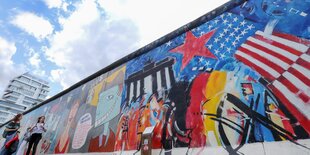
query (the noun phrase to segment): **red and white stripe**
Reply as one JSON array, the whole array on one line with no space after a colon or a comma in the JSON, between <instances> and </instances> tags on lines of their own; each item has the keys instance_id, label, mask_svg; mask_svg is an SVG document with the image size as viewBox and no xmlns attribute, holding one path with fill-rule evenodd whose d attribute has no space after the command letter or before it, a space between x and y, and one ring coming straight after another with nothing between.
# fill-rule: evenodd
<instances>
[{"instance_id":1,"label":"red and white stripe","mask_svg":"<svg viewBox=\"0 0 310 155\"><path fill-rule=\"evenodd\" d=\"M274 35L265 34L264 32L258 31L253 37L249 37L244 44L242 44L235 54L236 58L244 63L254 69L270 82L269 86L282 102L296 117L300 123L304 123L304 126L309 126L310 114L310 55L309 44L305 44L310 42L288 35L282 35L278 33ZM306 127L308 131L310 133L310 127Z\"/></svg>"}]
</instances>

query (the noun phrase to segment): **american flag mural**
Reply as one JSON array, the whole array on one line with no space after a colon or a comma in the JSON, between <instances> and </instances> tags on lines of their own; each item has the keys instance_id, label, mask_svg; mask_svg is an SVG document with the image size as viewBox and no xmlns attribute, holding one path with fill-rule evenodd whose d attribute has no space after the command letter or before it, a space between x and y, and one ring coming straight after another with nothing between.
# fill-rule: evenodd
<instances>
[{"instance_id":1,"label":"american flag mural","mask_svg":"<svg viewBox=\"0 0 310 155\"><path fill-rule=\"evenodd\" d=\"M257 28L261 27L261 25L244 19L243 17L230 13L224 13L212 21L205 24L200 27L194 29L194 33L196 30L198 34L202 35L206 32L202 31L198 31L202 29L212 30L216 31L216 33L212 39L208 42L206 43L206 47L212 51L217 57L220 60L222 60L230 58L236 50L239 45L246 39L246 37L254 33Z\"/></svg>"},{"instance_id":2,"label":"american flag mural","mask_svg":"<svg viewBox=\"0 0 310 155\"><path fill-rule=\"evenodd\" d=\"M56 154L102 152L114 154L131 154L143 152L150 148L154 149L162 154L210 154L210 150L214 154L213 150L221 150L217 154L292 154L292 148L299 154L310 154L310 148L310 17L310 0L233 0L213 11L144 47L106 68L91 76L25 114L21 122L20 135L24 135L28 128L35 124L38 117L44 115L46 119L47 131L42 135L42 139L38 145L37 154ZM151 129L153 133L151 139L146 139L142 134ZM26 148L21 146L17 152L24 154ZM2 124L0 132L7 128ZM5 138L0 137L1 142L6 142Z\"/></svg>"},{"instance_id":3,"label":"american flag mural","mask_svg":"<svg viewBox=\"0 0 310 155\"><path fill-rule=\"evenodd\" d=\"M240 47L235 54L236 58L254 69L270 82L268 85L279 98L294 114L303 125L310 132L309 120L310 120L310 70L309 41L303 40L297 37L292 36L279 33L267 34L261 31L257 31L254 36L249 37Z\"/></svg>"}]
</instances>

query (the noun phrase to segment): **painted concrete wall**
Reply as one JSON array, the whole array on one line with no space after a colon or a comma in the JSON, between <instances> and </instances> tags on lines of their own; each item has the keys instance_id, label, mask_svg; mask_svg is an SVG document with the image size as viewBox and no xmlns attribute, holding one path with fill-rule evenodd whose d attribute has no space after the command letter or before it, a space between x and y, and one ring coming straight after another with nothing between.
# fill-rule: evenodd
<instances>
[{"instance_id":1,"label":"painted concrete wall","mask_svg":"<svg viewBox=\"0 0 310 155\"><path fill-rule=\"evenodd\" d=\"M292 155L296 154L301 155L306 155L310 154L310 150L287 141L282 141L278 142L262 142L246 144L238 151L239 154L260 155L272 155L276 154L285 155ZM193 148L188 149L183 147L184 148L175 148L171 151L172 155L182 155L188 153L188 155L198 155L196 154L204 155L202 154L211 155L229 155L229 151L228 153L223 147L219 146L215 147ZM134 155L132 154L141 155L140 151L126 151L120 152L122 151L115 151L117 152L101 153L88 153L91 155ZM159 149L153 149L151 154L158 155L164 155L167 151ZM304 146L310 147L310 141L308 140L301 140L297 141ZM74 154L67 153L67 155L79 155L79 153L74 153Z\"/></svg>"},{"instance_id":2,"label":"painted concrete wall","mask_svg":"<svg viewBox=\"0 0 310 155\"><path fill-rule=\"evenodd\" d=\"M224 13L205 23L180 35L136 58L120 66L89 81L81 86L25 115L22 124L21 131L34 124L38 116L45 115L48 129L40 143L38 153L48 153L52 154L65 153L77 153L133 151L141 148L140 142L141 134L147 126L155 126L153 141L153 149L176 150L193 150L199 153L198 148L204 147L203 152L217 147L223 153L238 154L245 153L252 154L251 150L259 149L267 154L275 154L282 149L275 149L283 144L268 142L284 141L283 145L290 145L298 151L303 151L310 146L299 142L304 139L309 145L310 89L310 73L309 26L310 2L306 0L295 1L279 0L251 0Z\"/></svg>"}]
</instances>

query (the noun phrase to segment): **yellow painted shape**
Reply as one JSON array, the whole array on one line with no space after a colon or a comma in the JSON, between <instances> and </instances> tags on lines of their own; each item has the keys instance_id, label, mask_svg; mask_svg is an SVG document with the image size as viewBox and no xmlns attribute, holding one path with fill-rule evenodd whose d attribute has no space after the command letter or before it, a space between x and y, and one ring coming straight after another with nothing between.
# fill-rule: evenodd
<instances>
[{"instance_id":1,"label":"yellow painted shape","mask_svg":"<svg viewBox=\"0 0 310 155\"><path fill-rule=\"evenodd\" d=\"M269 118L273 121L272 122L278 125L282 128L284 128L284 126L281 118L278 113L272 113L268 115L271 117ZM276 106L275 108L274 104L270 104L269 107L271 111L276 110ZM283 140L285 140L285 138L281 136L279 137Z\"/></svg>"},{"instance_id":2,"label":"yellow painted shape","mask_svg":"<svg viewBox=\"0 0 310 155\"><path fill-rule=\"evenodd\" d=\"M110 75L104 79L99 83L92 88L94 91L93 97L91 101L91 105L93 106L97 106L99 98L99 93L100 93L102 89L104 84L106 83L110 83L111 82L116 78L120 78L124 79L124 77L117 77L120 72L121 72L125 73L123 75L125 76L126 67L124 64L124 66L119 69L120 70L115 71ZM123 79L122 81L124 81Z\"/></svg>"},{"instance_id":3,"label":"yellow painted shape","mask_svg":"<svg viewBox=\"0 0 310 155\"><path fill-rule=\"evenodd\" d=\"M91 102L92 107L93 106L97 106L99 96L99 92L101 91L103 85L103 81L100 82L100 83L96 85L92 88L94 92L93 95Z\"/></svg>"},{"instance_id":4,"label":"yellow painted shape","mask_svg":"<svg viewBox=\"0 0 310 155\"><path fill-rule=\"evenodd\" d=\"M217 71L213 71L210 75L204 93L205 91L205 97L210 100L208 102L204 104L203 109L204 112L211 114L216 114L216 111L219 105L221 97L222 97L223 93L222 93L225 87L226 81L226 72ZM210 119L213 116L205 116L204 119L204 126L205 132L204 130L205 135L208 136L208 132L212 131L215 135L217 142L218 145L221 145L217 130L215 121ZM213 144L216 142L209 142L209 144ZM207 137L207 141L208 141L208 137ZM211 138L209 139L213 139L215 138Z\"/></svg>"},{"instance_id":5,"label":"yellow painted shape","mask_svg":"<svg viewBox=\"0 0 310 155\"><path fill-rule=\"evenodd\" d=\"M123 75L125 76L126 67L124 64L124 66L119 69L120 70L115 71L105 79L103 81L107 82L108 83L112 82L115 78L120 78L124 79L124 77L117 77L120 72L121 72L125 73ZM123 79L122 81L124 81Z\"/></svg>"}]
</instances>

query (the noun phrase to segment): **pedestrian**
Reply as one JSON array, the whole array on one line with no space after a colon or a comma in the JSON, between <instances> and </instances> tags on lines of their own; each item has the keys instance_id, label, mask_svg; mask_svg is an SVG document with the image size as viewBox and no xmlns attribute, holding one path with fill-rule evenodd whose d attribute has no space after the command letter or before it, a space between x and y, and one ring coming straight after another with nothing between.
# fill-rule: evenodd
<instances>
[{"instance_id":1,"label":"pedestrian","mask_svg":"<svg viewBox=\"0 0 310 155\"><path fill-rule=\"evenodd\" d=\"M21 143L16 154L17 155L24 155L25 149L30 139L31 135L31 127L28 127L25 133Z\"/></svg>"},{"instance_id":2,"label":"pedestrian","mask_svg":"<svg viewBox=\"0 0 310 155\"><path fill-rule=\"evenodd\" d=\"M22 114L17 114L5 127L3 134L2 133L3 138L6 138L5 142L1 149L0 155L9 155L13 154L16 150L6 147L8 146L7 143L11 141L14 138L18 137L18 130L20 127L20 122L23 116ZM15 146L17 141L14 141L14 146Z\"/></svg>"},{"instance_id":3,"label":"pedestrian","mask_svg":"<svg viewBox=\"0 0 310 155\"><path fill-rule=\"evenodd\" d=\"M31 129L31 131L32 135L30 137L28 147L26 154L27 155L29 155L32 148L32 155L35 155L37 147L38 144L42 137L43 132L44 132L48 131L46 130L45 121L45 116L40 116L37 121L37 122Z\"/></svg>"}]
</instances>

